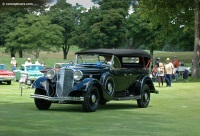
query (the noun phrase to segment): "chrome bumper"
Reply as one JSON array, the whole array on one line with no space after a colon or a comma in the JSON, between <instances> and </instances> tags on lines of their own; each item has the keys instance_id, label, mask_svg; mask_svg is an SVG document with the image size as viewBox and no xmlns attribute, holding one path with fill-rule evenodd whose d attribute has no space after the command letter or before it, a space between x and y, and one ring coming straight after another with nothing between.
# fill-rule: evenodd
<instances>
[{"instance_id":1,"label":"chrome bumper","mask_svg":"<svg viewBox=\"0 0 200 136\"><path fill-rule=\"evenodd\" d=\"M0 76L0 81L10 81L15 79L15 76Z\"/></svg>"},{"instance_id":2,"label":"chrome bumper","mask_svg":"<svg viewBox=\"0 0 200 136\"><path fill-rule=\"evenodd\" d=\"M84 101L84 97L51 97L44 95L35 94L31 94L30 97L33 98L42 99L54 102L59 101Z\"/></svg>"}]
</instances>

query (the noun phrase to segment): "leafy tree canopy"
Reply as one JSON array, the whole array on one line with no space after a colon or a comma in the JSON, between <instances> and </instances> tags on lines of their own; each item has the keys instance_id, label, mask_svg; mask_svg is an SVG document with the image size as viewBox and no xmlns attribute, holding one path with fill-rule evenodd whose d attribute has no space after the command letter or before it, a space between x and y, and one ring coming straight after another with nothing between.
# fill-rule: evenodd
<instances>
[{"instance_id":1,"label":"leafy tree canopy","mask_svg":"<svg viewBox=\"0 0 200 136\"><path fill-rule=\"evenodd\" d=\"M97 46L100 48L116 48L121 46L125 41L125 18L128 14L128 6L129 8L127 1L111 0L103 0L102 3L98 3L100 4L100 8L94 8L90 9L86 14L85 12L81 20L81 30L85 30L87 31L82 31L81 38L82 36L85 41L80 42L82 43L81 45L79 42L79 46L85 48L96 48Z\"/></svg>"},{"instance_id":2,"label":"leafy tree canopy","mask_svg":"<svg viewBox=\"0 0 200 136\"><path fill-rule=\"evenodd\" d=\"M17 26L16 26L14 31L9 33L7 36L6 44L6 48L8 48L8 49L12 47L17 51L18 50L23 50L28 52L34 54L37 59L39 56L40 51L51 51L54 49L59 48L59 46L63 44L63 37L62 33L64 30L63 28L57 25L51 23L48 16L44 15L41 15L29 14L24 17L26 18L19 18L17 22Z\"/></svg>"}]
</instances>

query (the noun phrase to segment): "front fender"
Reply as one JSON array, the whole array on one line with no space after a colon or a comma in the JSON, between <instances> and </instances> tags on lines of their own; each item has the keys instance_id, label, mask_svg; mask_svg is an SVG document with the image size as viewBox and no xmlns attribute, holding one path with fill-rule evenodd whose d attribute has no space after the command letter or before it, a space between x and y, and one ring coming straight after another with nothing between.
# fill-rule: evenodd
<instances>
[{"instance_id":1,"label":"front fender","mask_svg":"<svg viewBox=\"0 0 200 136\"><path fill-rule=\"evenodd\" d=\"M45 77L40 77L35 80L32 85L32 88L37 88L44 89L44 86L42 86L41 82L47 81L48 78L44 76Z\"/></svg>"},{"instance_id":2,"label":"front fender","mask_svg":"<svg viewBox=\"0 0 200 136\"><path fill-rule=\"evenodd\" d=\"M88 91L92 85L97 84L101 85L99 84L101 83L97 80L93 78L87 78L85 79L74 86L72 90L77 90Z\"/></svg>"}]
</instances>

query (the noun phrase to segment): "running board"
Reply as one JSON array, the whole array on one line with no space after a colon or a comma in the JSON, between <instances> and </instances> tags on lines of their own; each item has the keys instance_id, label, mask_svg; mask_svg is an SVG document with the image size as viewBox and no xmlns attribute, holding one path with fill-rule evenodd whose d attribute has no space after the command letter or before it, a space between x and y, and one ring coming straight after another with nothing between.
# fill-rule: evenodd
<instances>
[{"instance_id":1,"label":"running board","mask_svg":"<svg viewBox=\"0 0 200 136\"><path fill-rule=\"evenodd\" d=\"M123 100L132 100L141 99L141 96L140 95L136 96L130 95L131 96L123 97L114 97L114 100L120 100L118 101Z\"/></svg>"}]
</instances>

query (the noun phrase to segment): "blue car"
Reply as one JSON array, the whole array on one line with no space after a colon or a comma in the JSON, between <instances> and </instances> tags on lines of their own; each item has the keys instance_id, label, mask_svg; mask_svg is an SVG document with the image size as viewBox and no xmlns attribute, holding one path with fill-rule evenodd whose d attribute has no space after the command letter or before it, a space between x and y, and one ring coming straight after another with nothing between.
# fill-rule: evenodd
<instances>
[{"instance_id":1,"label":"blue car","mask_svg":"<svg viewBox=\"0 0 200 136\"><path fill-rule=\"evenodd\" d=\"M20 69L12 71L14 72L16 81L19 81L22 75L27 75L30 81L33 82L39 77L43 76L43 73L40 71L44 69L44 66L42 65L34 64L24 65L25 64L21 65Z\"/></svg>"}]
</instances>

